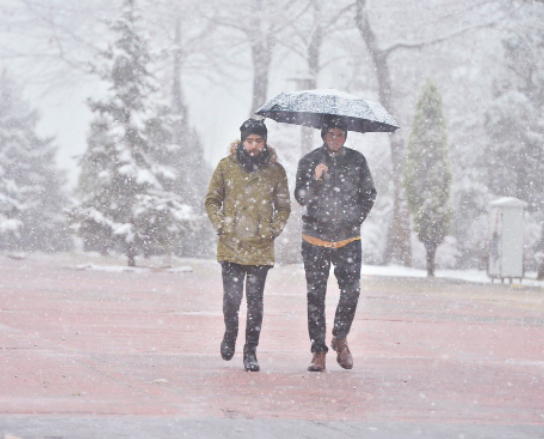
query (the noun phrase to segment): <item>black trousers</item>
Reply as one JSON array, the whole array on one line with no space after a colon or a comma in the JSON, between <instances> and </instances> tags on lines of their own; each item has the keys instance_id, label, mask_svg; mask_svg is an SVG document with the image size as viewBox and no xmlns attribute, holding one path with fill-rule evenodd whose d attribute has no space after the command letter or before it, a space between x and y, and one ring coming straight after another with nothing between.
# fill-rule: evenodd
<instances>
[{"instance_id":1,"label":"black trousers","mask_svg":"<svg viewBox=\"0 0 544 439\"><path fill-rule=\"evenodd\" d=\"M350 331L356 310L360 293L360 277L362 254L361 240L355 241L341 248L335 249L313 245L303 240L302 245L302 253L307 283L308 324L311 345L311 352L329 352L325 342L326 332L326 325L325 302L327 285L331 264L335 265L334 273L341 291L339 302L336 309L333 331L333 335L338 338L346 338Z\"/></svg>"},{"instance_id":2,"label":"black trousers","mask_svg":"<svg viewBox=\"0 0 544 439\"><path fill-rule=\"evenodd\" d=\"M226 337L231 340L236 340L238 334L239 322L239 311L243 297L244 283L244 279L246 283L247 316L246 327L246 344L249 349L256 349L259 343L260 334L263 316L263 298L264 288L268 271L272 267L268 266L258 266L242 265L224 261L220 263L222 264L223 289L223 309Z\"/></svg>"}]
</instances>

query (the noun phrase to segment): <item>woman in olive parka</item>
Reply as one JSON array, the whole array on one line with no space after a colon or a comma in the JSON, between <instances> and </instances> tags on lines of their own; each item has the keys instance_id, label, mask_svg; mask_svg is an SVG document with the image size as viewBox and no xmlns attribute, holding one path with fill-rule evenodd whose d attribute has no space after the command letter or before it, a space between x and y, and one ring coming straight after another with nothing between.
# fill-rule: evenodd
<instances>
[{"instance_id":1,"label":"woman in olive parka","mask_svg":"<svg viewBox=\"0 0 544 439\"><path fill-rule=\"evenodd\" d=\"M286 174L283 166L278 163L276 153L267 143L267 128L263 121L248 119L240 128L242 140L232 143L229 156L220 161L212 177L205 201L206 212L218 236L217 258L222 266L223 288L223 309L225 325L225 333L220 347L222 358L228 361L233 358L238 330L238 314L242 299L245 279L247 306L246 343L244 349L244 368L249 371L260 370L256 355L263 315L263 295L267 272L274 264L274 241L282 232L290 213L290 198Z\"/></svg>"}]
</instances>

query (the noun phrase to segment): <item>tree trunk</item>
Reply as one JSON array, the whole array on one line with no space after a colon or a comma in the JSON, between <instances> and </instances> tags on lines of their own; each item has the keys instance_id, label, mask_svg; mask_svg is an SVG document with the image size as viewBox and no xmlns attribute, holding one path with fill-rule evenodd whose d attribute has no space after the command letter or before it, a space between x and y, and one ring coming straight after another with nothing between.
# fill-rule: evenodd
<instances>
[{"instance_id":1,"label":"tree trunk","mask_svg":"<svg viewBox=\"0 0 544 439\"><path fill-rule=\"evenodd\" d=\"M313 141L314 133L315 129L307 126L302 126L300 130L301 131L300 154L301 157L305 155L311 151L314 147ZM316 84L315 79L309 78L297 78L295 81L297 85L297 90L307 90L316 88Z\"/></svg>"},{"instance_id":2,"label":"tree trunk","mask_svg":"<svg viewBox=\"0 0 544 439\"><path fill-rule=\"evenodd\" d=\"M312 4L314 11L314 19L315 27L311 38L307 48L308 76L308 88L312 89L316 88L317 80L321 68L320 61L320 52L323 41L323 29L321 5L319 1L313 1Z\"/></svg>"},{"instance_id":3,"label":"tree trunk","mask_svg":"<svg viewBox=\"0 0 544 439\"><path fill-rule=\"evenodd\" d=\"M411 266L411 245L410 238L409 217L402 185L402 170L404 162L404 143L400 134L391 134L390 143L392 163L393 201L393 213L387 236L386 250L384 256L384 263L388 263L393 260L397 260L406 266ZM369 22L366 10L366 0L356 0L356 24L371 56L375 68L379 91L380 103L395 117L390 71L388 64L388 53L380 49L374 33Z\"/></svg>"},{"instance_id":4,"label":"tree trunk","mask_svg":"<svg viewBox=\"0 0 544 439\"><path fill-rule=\"evenodd\" d=\"M266 102L268 89L270 67L275 36L265 32L264 33L262 24L263 20L263 0L252 0L252 8L254 19L250 25L247 33L251 46L253 69L253 93L252 102L250 110L250 117L254 117L254 112Z\"/></svg>"},{"instance_id":5,"label":"tree trunk","mask_svg":"<svg viewBox=\"0 0 544 439\"><path fill-rule=\"evenodd\" d=\"M538 269L537 274L537 280L544 280L544 257ZM542 234L540 242L541 251L544 255L544 225L543 225L541 234Z\"/></svg>"},{"instance_id":6,"label":"tree trunk","mask_svg":"<svg viewBox=\"0 0 544 439\"><path fill-rule=\"evenodd\" d=\"M537 280L544 280L544 262L543 260L538 269L537 276Z\"/></svg>"},{"instance_id":7,"label":"tree trunk","mask_svg":"<svg viewBox=\"0 0 544 439\"><path fill-rule=\"evenodd\" d=\"M404 144L401 135L392 135L391 139L392 169L393 195L393 213L389 224L387 240L385 249L384 260L386 264L392 261L398 261L407 266L412 266L412 260L411 238L410 225L410 218L404 188L402 182L402 170L404 163Z\"/></svg>"},{"instance_id":8,"label":"tree trunk","mask_svg":"<svg viewBox=\"0 0 544 439\"><path fill-rule=\"evenodd\" d=\"M128 245L126 250L126 254L128 262L128 266L131 267L135 267L136 265L136 253L133 246L132 245Z\"/></svg>"},{"instance_id":9,"label":"tree trunk","mask_svg":"<svg viewBox=\"0 0 544 439\"><path fill-rule=\"evenodd\" d=\"M181 81L182 59L182 52L181 17L178 15L175 22L174 35L173 61L172 72L173 76L172 81L172 114L174 117L172 143L179 146L179 152L172 157L173 163L170 163L176 168L178 176L173 185L173 190L182 197L182 201L190 205L194 204L191 197L193 184L192 173L194 170L193 164L189 157L193 157L195 153L192 149L189 138L188 111L185 102Z\"/></svg>"},{"instance_id":10,"label":"tree trunk","mask_svg":"<svg viewBox=\"0 0 544 439\"><path fill-rule=\"evenodd\" d=\"M178 15L175 22L174 37L173 62L172 102L172 107L173 111L178 117L178 125L174 133L174 142L181 145L182 137L188 133L188 127L187 106L185 105L185 101L181 84L182 45L181 28L181 17Z\"/></svg>"},{"instance_id":11,"label":"tree trunk","mask_svg":"<svg viewBox=\"0 0 544 439\"><path fill-rule=\"evenodd\" d=\"M261 36L261 41L255 41L252 47L253 73L254 73L253 84L253 96L250 111L250 117L254 116L255 111L265 103L267 98L268 85L269 81L269 71L271 60L271 55L270 50L263 41Z\"/></svg>"},{"instance_id":12,"label":"tree trunk","mask_svg":"<svg viewBox=\"0 0 544 439\"><path fill-rule=\"evenodd\" d=\"M323 36L322 13L320 1L313 1L312 4L314 12L314 19L315 27L311 38L307 48L307 60L308 76L302 89L317 89L317 79L321 68L320 61L320 52L323 41ZM301 131L301 155L304 155L310 152L313 148L314 128L303 127Z\"/></svg>"},{"instance_id":13,"label":"tree trunk","mask_svg":"<svg viewBox=\"0 0 544 439\"><path fill-rule=\"evenodd\" d=\"M436 244L432 243L425 243L426 253L427 275L429 277L434 277L435 267L435 256L437 247Z\"/></svg>"}]
</instances>

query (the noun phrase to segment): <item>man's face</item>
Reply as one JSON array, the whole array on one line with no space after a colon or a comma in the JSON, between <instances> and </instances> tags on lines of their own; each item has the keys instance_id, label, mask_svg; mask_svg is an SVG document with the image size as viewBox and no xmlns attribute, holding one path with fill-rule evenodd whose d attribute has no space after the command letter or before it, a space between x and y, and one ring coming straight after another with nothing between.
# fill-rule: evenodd
<instances>
[{"instance_id":1,"label":"man's face","mask_svg":"<svg viewBox=\"0 0 544 439\"><path fill-rule=\"evenodd\" d=\"M325 136L325 142L329 150L333 152L336 152L340 150L344 144L346 140L346 133L338 128L332 128L328 130Z\"/></svg>"},{"instance_id":2,"label":"man's face","mask_svg":"<svg viewBox=\"0 0 544 439\"><path fill-rule=\"evenodd\" d=\"M243 146L245 150L249 155L253 157L257 157L263 150L265 146L265 142L264 138L256 134L251 134L243 141Z\"/></svg>"}]
</instances>

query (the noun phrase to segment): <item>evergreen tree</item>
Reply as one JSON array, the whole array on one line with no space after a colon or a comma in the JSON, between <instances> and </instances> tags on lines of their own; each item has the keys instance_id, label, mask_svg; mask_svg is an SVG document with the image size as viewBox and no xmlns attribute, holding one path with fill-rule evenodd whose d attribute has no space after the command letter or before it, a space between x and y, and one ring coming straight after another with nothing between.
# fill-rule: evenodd
<instances>
[{"instance_id":1,"label":"evergreen tree","mask_svg":"<svg viewBox=\"0 0 544 439\"><path fill-rule=\"evenodd\" d=\"M209 224L206 220L203 201L212 172L209 166L205 161L203 155L203 148L198 133L187 125L180 123L180 116L175 107L164 107L160 116L150 121L147 128L148 137L152 140L154 156L158 163L172 167L174 174L164 179L164 185L179 197L184 204L189 207L194 219L188 226L185 233L178 236L176 241L172 243L172 251L179 256L209 256L207 249L212 247L211 239L214 235L210 235Z\"/></svg>"},{"instance_id":2,"label":"evergreen tree","mask_svg":"<svg viewBox=\"0 0 544 439\"><path fill-rule=\"evenodd\" d=\"M158 117L150 121L147 128L148 136L154 145L153 149L155 158L159 163L172 166L175 171L175 177L167 182L169 188L180 197L183 203L191 207L195 220L191 223L191 228L174 243L173 249L176 254L182 256L210 256L210 250L213 246L214 235L210 234L209 223L205 215L203 201L212 172L212 168L204 161L203 147L199 136L195 129L190 126L188 109L186 104L182 86L183 60L183 48L185 43L181 31L181 14L179 10L174 21L174 40L170 48L172 67L171 83L170 87L165 87L171 100L162 106Z\"/></svg>"},{"instance_id":3,"label":"evergreen tree","mask_svg":"<svg viewBox=\"0 0 544 439\"><path fill-rule=\"evenodd\" d=\"M177 196L184 205L187 213L193 219L187 225L183 233L172 236L169 242L169 253L180 255L193 255L189 245L195 236L195 232L200 229L198 219L203 197L197 200L189 196L194 184L192 178L194 174L200 172L205 174L205 168L188 168L185 161L197 166L190 161L197 151L186 150L183 145L186 137L176 138L176 116L173 112L172 107L167 105L161 105L157 116L148 121L145 132L150 145L154 161L170 171L157 176L164 188ZM153 253L152 248L148 248L146 253ZM196 149L200 146L196 145Z\"/></svg>"},{"instance_id":4,"label":"evergreen tree","mask_svg":"<svg viewBox=\"0 0 544 439\"><path fill-rule=\"evenodd\" d=\"M489 189L494 195L517 197L529 203L529 210L543 222L544 216L544 199L542 192L544 185L544 88L544 31L542 24L544 17L544 3L527 6L517 19L516 28L506 32L503 41L505 64L502 78L495 83L495 100L486 112L486 127L490 140L487 146L485 156ZM541 238L536 250L544 253L544 225ZM544 260L540 265L538 275L540 279L544 279Z\"/></svg>"},{"instance_id":5,"label":"evergreen tree","mask_svg":"<svg viewBox=\"0 0 544 439\"><path fill-rule=\"evenodd\" d=\"M139 16L134 0L125 0L121 16L110 25L116 38L111 48L103 53L105 64L100 71L102 79L110 85L108 96L100 100L90 101L90 107L96 115L86 153L82 159L83 171L80 183L81 204L74 210L73 215L76 225L88 246L97 245L97 239L103 250L114 247L122 250L127 257L129 266L134 266L137 253L146 255L170 252L172 242L185 232L192 217L191 208L181 202L180 197L171 191L167 181L175 178L175 169L157 161L155 149L158 145L151 137L149 127L157 117L157 107L154 103L156 88L148 67L151 61L146 42L142 37L138 26Z\"/></svg>"},{"instance_id":6,"label":"evergreen tree","mask_svg":"<svg viewBox=\"0 0 544 439\"><path fill-rule=\"evenodd\" d=\"M404 184L406 189L409 208L413 215L414 224L419 240L424 244L427 255L427 272L430 277L434 276L434 260L437 247L443 242L448 230L450 218L449 197L450 193L451 175L449 159L446 124L442 108L442 99L439 91L434 83L430 79L424 87L417 105L409 141L407 156L404 169Z\"/></svg>"},{"instance_id":7,"label":"evergreen tree","mask_svg":"<svg viewBox=\"0 0 544 439\"><path fill-rule=\"evenodd\" d=\"M210 234L209 223L206 217L203 200L205 196L212 173L212 168L204 161L203 147L200 137L196 130L190 127L188 120L188 111L184 102L179 74L174 76L172 91L172 101L170 117L167 121L172 137L173 143L179 147L179 154L172 159L178 172L174 187L175 192L181 196L184 203L192 207L193 212L203 220L195 222L192 233L186 235L178 247L176 252L182 256L210 256L209 251L212 247L214 235Z\"/></svg>"},{"instance_id":8,"label":"evergreen tree","mask_svg":"<svg viewBox=\"0 0 544 439\"><path fill-rule=\"evenodd\" d=\"M111 166L111 160L108 154L115 149L113 138L110 133L109 123L107 118L102 116L98 113L93 121L92 121L87 141L88 147L87 152L81 157L79 165L81 169L76 194L77 198L89 202L102 190L101 176L106 176L107 172L100 174ZM84 250L89 251L97 251L104 255L115 248L115 241L111 233L111 229L99 221L82 221L77 224L77 217L73 217L76 223L74 227L84 239ZM78 208L71 214L73 215L80 210Z\"/></svg>"},{"instance_id":9,"label":"evergreen tree","mask_svg":"<svg viewBox=\"0 0 544 439\"><path fill-rule=\"evenodd\" d=\"M56 168L55 159L56 149L52 143L52 139L44 139L36 134L35 127L39 119L37 113L30 108L23 98L21 90L9 77L5 71L0 76L0 248L8 250L32 251L36 250L49 251L66 250L70 245L63 208L67 200L61 189L65 179Z\"/></svg>"}]
</instances>

